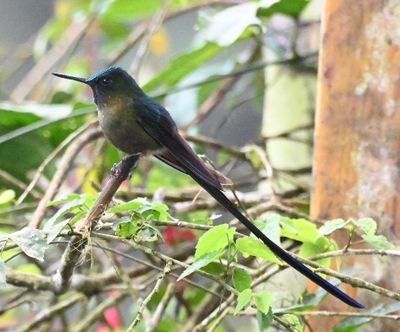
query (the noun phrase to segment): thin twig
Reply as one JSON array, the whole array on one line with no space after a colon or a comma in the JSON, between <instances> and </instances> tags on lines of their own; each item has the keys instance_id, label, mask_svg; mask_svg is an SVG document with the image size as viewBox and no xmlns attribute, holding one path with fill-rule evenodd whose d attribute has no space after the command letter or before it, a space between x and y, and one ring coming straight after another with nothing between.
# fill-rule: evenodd
<instances>
[{"instance_id":1,"label":"thin twig","mask_svg":"<svg viewBox=\"0 0 400 332\"><path fill-rule=\"evenodd\" d=\"M288 314L304 316L330 317L336 316L347 317L365 317L370 318L381 319L400 320L400 315L390 315L382 314L367 312L345 312L325 311L281 311L273 313L276 315L281 315Z\"/></svg>"},{"instance_id":2,"label":"thin twig","mask_svg":"<svg viewBox=\"0 0 400 332\"><path fill-rule=\"evenodd\" d=\"M79 322L80 323L71 330L74 332L78 332L89 331L90 327L95 323L98 322L106 309L117 304L122 299L127 296L127 293L121 292L114 296L110 296L105 300L90 310L90 312L84 319Z\"/></svg>"},{"instance_id":3,"label":"thin twig","mask_svg":"<svg viewBox=\"0 0 400 332\"><path fill-rule=\"evenodd\" d=\"M49 307L45 308L37 314L35 316L30 322L16 330L16 332L22 332L37 331L37 327L43 323L51 319L61 312L75 304L85 299L85 295L78 293L67 298L67 299Z\"/></svg>"},{"instance_id":4,"label":"thin twig","mask_svg":"<svg viewBox=\"0 0 400 332\"><path fill-rule=\"evenodd\" d=\"M157 281L154 287L147 296L142 302L138 310L137 314L135 318L129 326L126 331L131 332L140 321L142 318L144 309L155 293L157 293L165 277L168 273L170 273L172 265L172 261L168 261L165 266L164 270L158 276Z\"/></svg>"},{"instance_id":5,"label":"thin twig","mask_svg":"<svg viewBox=\"0 0 400 332\"><path fill-rule=\"evenodd\" d=\"M8 184L20 190L26 190L27 187L26 184L21 181L5 171L0 169L0 179L7 183ZM38 192L34 191L29 194L36 200L40 200L41 199L41 195Z\"/></svg>"},{"instance_id":6,"label":"thin twig","mask_svg":"<svg viewBox=\"0 0 400 332\"><path fill-rule=\"evenodd\" d=\"M155 332L161 319L171 299L174 294L175 286L176 288L176 283L169 283L167 286L163 296L153 314L151 319L147 324L146 328L146 332Z\"/></svg>"}]
</instances>

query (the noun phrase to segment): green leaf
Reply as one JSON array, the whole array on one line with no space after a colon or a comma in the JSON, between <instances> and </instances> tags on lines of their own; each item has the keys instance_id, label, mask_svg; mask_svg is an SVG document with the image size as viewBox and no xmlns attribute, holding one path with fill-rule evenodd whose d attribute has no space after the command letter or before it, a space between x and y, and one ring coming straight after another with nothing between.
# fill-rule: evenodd
<instances>
[{"instance_id":1,"label":"green leaf","mask_svg":"<svg viewBox=\"0 0 400 332\"><path fill-rule=\"evenodd\" d=\"M310 0L286 0L274 1L271 5L271 0L267 1L261 1L261 6L258 11L257 14L260 16L268 17L274 14L282 14L290 16L297 17L303 10L308 4Z\"/></svg>"},{"instance_id":2,"label":"green leaf","mask_svg":"<svg viewBox=\"0 0 400 332\"><path fill-rule=\"evenodd\" d=\"M271 307L267 314L262 313L261 311L257 311L257 315L256 315L260 332L262 332L266 330L267 328L271 326L273 320L273 316L272 309Z\"/></svg>"},{"instance_id":3,"label":"green leaf","mask_svg":"<svg viewBox=\"0 0 400 332\"><path fill-rule=\"evenodd\" d=\"M316 226L308 220L301 218L296 219L294 218L290 218L282 217L281 221L282 229L282 236L293 239L297 241L304 242L309 242L314 243L318 239L319 235Z\"/></svg>"},{"instance_id":4,"label":"green leaf","mask_svg":"<svg viewBox=\"0 0 400 332\"><path fill-rule=\"evenodd\" d=\"M370 235L371 235L375 234L377 229L377 225L376 221L371 218L361 218L357 220L353 220L353 222L357 227L361 228L364 233Z\"/></svg>"},{"instance_id":5,"label":"green leaf","mask_svg":"<svg viewBox=\"0 0 400 332\"><path fill-rule=\"evenodd\" d=\"M208 253L223 249L233 240L233 236L236 228L231 228L226 224L222 224L212 228L203 234L199 239L197 243L196 248L195 257L196 259Z\"/></svg>"},{"instance_id":6,"label":"green leaf","mask_svg":"<svg viewBox=\"0 0 400 332\"><path fill-rule=\"evenodd\" d=\"M177 280L179 281L189 275L207 265L210 263L223 255L223 251L221 250L222 251L217 251L205 254L198 259L197 259L181 274Z\"/></svg>"},{"instance_id":7,"label":"green leaf","mask_svg":"<svg viewBox=\"0 0 400 332\"><path fill-rule=\"evenodd\" d=\"M324 225L319 228L318 233L320 235L326 235L330 234L336 230L341 229L345 226L348 222L342 219L335 219L324 222Z\"/></svg>"},{"instance_id":8,"label":"green leaf","mask_svg":"<svg viewBox=\"0 0 400 332\"><path fill-rule=\"evenodd\" d=\"M234 315L237 315L250 301L252 296L252 292L251 289L246 289L239 293L237 300L237 304L234 313Z\"/></svg>"},{"instance_id":9,"label":"green leaf","mask_svg":"<svg viewBox=\"0 0 400 332\"><path fill-rule=\"evenodd\" d=\"M55 223L56 225L67 213L71 213L78 212L80 208L84 205L84 200L80 197L77 199L73 199L75 200L69 201L63 206L46 222L43 228L44 233L45 232L50 232L51 228L52 230Z\"/></svg>"},{"instance_id":10,"label":"green leaf","mask_svg":"<svg viewBox=\"0 0 400 332\"><path fill-rule=\"evenodd\" d=\"M242 36L246 29L253 26L257 27L259 31L261 31L262 23L260 19L256 15L258 7L258 4L254 2L249 2L229 7L219 12L211 18L210 22L205 31L205 36L206 40L213 42L223 47L231 45L238 40Z\"/></svg>"},{"instance_id":11,"label":"green leaf","mask_svg":"<svg viewBox=\"0 0 400 332\"><path fill-rule=\"evenodd\" d=\"M168 220L169 216L168 211L169 210L168 206L160 202L146 202L145 204L136 209L136 212L140 213L144 218L149 219L164 220L162 221Z\"/></svg>"},{"instance_id":12,"label":"green leaf","mask_svg":"<svg viewBox=\"0 0 400 332\"><path fill-rule=\"evenodd\" d=\"M13 201L16 195L14 191L10 189L6 190L5 190L0 193L0 205L3 205L9 203Z\"/></svg>"},{"instance_id":13,"label":"green leaf","mask_svg":"<svg viewBox=\"0 0 400 332\"><path fill-rule=\"evenodd\" d=\"M273 297L271 292L266 290L263 290L253 294L253 299L256 306L258 310L265 314L266 314L270 311Z\"/></svg>"},{"instance_id":14,"label":"green leaf","mask_svg":"<svg viewBox=\"0 0 400 332\"><path fill-rule=\"evenodd\" d=\"M0 261L0 287L6 283L6 270L5 272L6 266L3 260L1 258Z\"/></svg>"},{"instance_id":15,"label":"green leaf","mask_svg":"<svg viewBox=\"0 0 400 332\"><path fill-rule=\"evenodd\" d=\"M48 206L53 206L62 204L76 200L81 198L82 197L80 194L74 193L69 193L67 194L62 196L55 199L55 200L51 201L46 205Z\"/></svg>"},{"instance_id":16,"label":"green leaf","mask_svg":"<svg viewBox=\"0 0 400 332\"><path fill-rule=\"evenodd\" d=\"M214 43L205 43L205 44L195 49L181 55L170 61L167 67L161 71L142 87L144 91L148 92L163 84L167 89L172 87L188 74L192 72L196 68L222 50L221 47Z\"/></svg>"},{"instance_id":17,"label":"green leaf","mask_svg":"<svg viewBox=\"0 0 400 332\"><path fill-rule=\"evenodd\" d=\"M289 324L293 331L298 332L302 332L304 329L304 327L299 318L299 317L293 314L286 314L281 317Z\"/></svg>"},{"instance_id":18,"label":"green leaf","mask_svg":"<svg viewBox=\"0 0 400 332\"><path fill-rule=\"evenodd\" d=\"M145 198L137 198L127 202L121 203L106 210L107 213L119 213L135 211L147 203L147 199Z\"/></svg>"},{"instance_id":19,"label":"green leaf","mask_svg":"<svg viewBox=\"0 0 400 332\"><path fill-rule=\"evenodd\" d=\"M156 228L150 227L143 227L145 228L140 228L138 232L136 233L135 237L135 241L138 242L152 242L157 241L158 237L161 237L161 235Z\"/></svg>"},{"instance_id":20,"label":"green leaf","mask_svg":"<svg viewBox=\"0 0 400 332\"><path fill-rule=\"evenodd\" d=\"M232 276L232 280L234 288L240 292L248 288L250 288L252 280L251 276L250 276L246 270L239 268L234 268Z\"/></svg>"},{"instance_id":21,"label":"green leaf","mask_svg":"<svg viewBox=\"0 0 400 332\"><path fill-rule=\"evenodd\" d=\"M330 242L326 237L319 237L318 240L313 243L308 242L304 242L300 247L300 249L299 254L304 257L307 258L328 251L329 248L331 243ZM330 266L331 258L319 259L317 263L322 265L328 267Z\"/></svg>"},{"instance_id":22,"label":"green leaf","mask_svg":"<svg viewBox=\"0 0 400 332\"><path fill-rule=\"evenodd\" d=\"M130 21L133 19L139 19L147 17L159 10L162 5L162 0L149 0L143 1L121 0L112 0L108 1L108 5L104 8L103 12L100 17L102 21L122 21L120 20Z\"/></svg>"},{"instance_id":23,"label":"green leaf","mask_svg":"<svg viewBox=\"0 0 400 332\"><path fill-rule=\"evenodd\" d=\"M47 249L47 243L45 238L45 234L41 231L37 229L29 227L26 227L18 231L7 235L8 237L14 241L21 249L27 256L43 261L44 259L45 250Z\"/></svg>"},{"instance_id":24,"label":"green leaf","mask_svg":"<svg viewBox=\"0 0 400 332\"><path fill-rule=\"evenodd\" d=\"M282 264L280 260L260 241L256 239L249 237L244 237L237 239L236 244L237 248L246 256L253 256L265 259L265 260L279 264Z\"/></svg>"},{"instance_id":25,"label":"green leaf","mask_svg":"<svg viewBox=\"0 0 400 332\"><path fill-rule=\"evenodd\" d=\"M279 245L280 245L281 229L280 223L281 223L282 216L276 213L268 213L265 218L265 220L264 225L258 224L257 224L262 232L268 236L273 242Z\"/></svg>"},{"instance_id":26,"label":"green leaf","mask_svg":"<svg viewBox=\"0 0 400 332\"><path fill-rule=\"evenodd\" d=\"M47 233L47 244L50 244L58 235L67 224L68 224L69 220L67 219L63 221L58 223L57 224L52 226L51 228Z\"/></svg>"},{"instance_id":27,"label":"green leaf","mask_svg":"<svg viewBox=\"0 0 400 332\"><path fill-rule=\"evenodd\" d=\"M393 249L395 246L391 243L388 241L386 237L382 235L365 234L361 236L364 240L365 241L374 247L378 249Z\"/></svg>"},{"instance_id":28,"label":"green leaf","mask_svg":"<svg viewBox=\"0 0 400 332\"><path fill-rule=\"evenodd\" d=\"M136 224L131 221L127 221L129 222L119 222L116 228L116 232L115 232L118 237L127 238L129 238L135 235L138 229L138 228L137 224Z\"/></svg>"},{"instance_id":29,"label":"green leaf","mask_svg":"<svg viewBox=\"0 0 400 332\"><path fill-rule=\"evenodd\" d=\"M363 325L373 320L373 317L348 317L343 320L339 323L334 326L334 332L350 332L354 331ZM368 313L381 314L390 314L399 310L400 310L400 302L398 301L391 304L385 306L379 305L365 312L368 316Z\"/></svg>"}]
</instances>

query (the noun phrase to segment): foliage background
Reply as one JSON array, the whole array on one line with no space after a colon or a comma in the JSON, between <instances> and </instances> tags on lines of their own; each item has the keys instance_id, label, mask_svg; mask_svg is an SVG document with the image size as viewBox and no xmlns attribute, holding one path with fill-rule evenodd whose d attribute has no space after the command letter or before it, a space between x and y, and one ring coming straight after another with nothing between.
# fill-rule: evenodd
<instances>
[{"instance_id":1,"label":"foliage background","mask_svg":"<svg viewBox=\"0 0 400 332\"><path fill-rule=\"evenodd\" d=\"M278 265L275 257L239 226L187 177L150 158L141 161L130 180L125 182L89 238L76 267L67 261L65 251L75 224L86 216L112 167L123 156L101 137L96 128L95 113L90 91L76 83L56 79L50 73L55 70L78 76L87 76L110 65L119 65L129 70L146 92L155 97L169 109L189 141L219 169L233 179L238 198L258 225L272 238L288 248L321 264L321 270L351 285L361 287L354 279L331 271L333 260L339 271L341 249L329 235L340 229L350 235L357 232L371 247L370 255L380 250L388 256L393 247L384 237L376 234L376 223L370 219L330 221L321 227L320 221L308 220L308 213L319 31L320 1L294 0L267 1L123 0L95 0L73 1L59 0L47 4L46 10L52 13L46 23L15 48L5 39L1 61L0 148L0 214L2 249L0 269L1 293L1 327L19 330L123 330L130 326L139 331L252 330L303 330L313 309L324 299L326 293L306 286L303 277ZM373 307L364 317L343 318L334 328L338 331L352 331L375 318L387 318L399 307L395 305ZM70 276L63 276L65 282L71 281L70 287L57 287L57 276L60 271L70 271ZM11 28L6 10L2 10L4 31ZM21 19L35 15L36 8L21 12ZM377 291L371 283L361 288ZM357 271L345 271L348 276L356 275Z\"/></svg>"}]
</instances>

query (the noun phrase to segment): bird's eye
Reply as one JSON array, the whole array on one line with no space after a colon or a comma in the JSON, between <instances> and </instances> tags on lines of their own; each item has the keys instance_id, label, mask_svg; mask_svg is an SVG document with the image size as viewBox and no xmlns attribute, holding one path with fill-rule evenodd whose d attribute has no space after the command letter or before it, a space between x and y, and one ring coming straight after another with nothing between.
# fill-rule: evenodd
<instances>
[{"instance_id":1,"label":"bird's eye","mask_svg":"<svg viewBox=\"0 0 400 332\"><path fill-rule=\"evenodd\" d=\"M100 78L99 83L103 86L108 86L113 82L111 78L109 77L102 77L104 78Z\"/></svg>"}]
</instances>

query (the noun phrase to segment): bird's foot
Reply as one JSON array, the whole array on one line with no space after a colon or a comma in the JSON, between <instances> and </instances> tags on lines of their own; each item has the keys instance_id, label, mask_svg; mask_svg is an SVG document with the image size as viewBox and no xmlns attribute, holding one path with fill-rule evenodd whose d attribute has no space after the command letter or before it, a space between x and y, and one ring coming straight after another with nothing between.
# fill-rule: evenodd
<instances>
[{"instance_id":1,"label":"bird's foot","mask_svg":"<svg viewBox=\"0 0 400 332\"><path fill-rule=\"evenodd\" d=\"M123 179L124 180L128 177L129 173L136 165L140 157L140 153L135 155L130 155L126 156L118 163L113 165L111 169L111 173L114 177Z\"/></svg>"}]
</instances>

